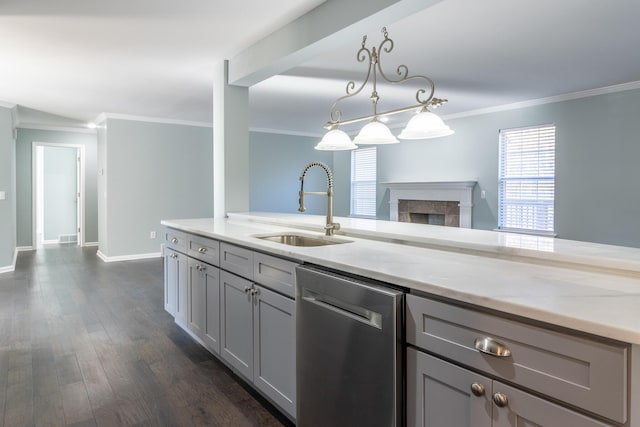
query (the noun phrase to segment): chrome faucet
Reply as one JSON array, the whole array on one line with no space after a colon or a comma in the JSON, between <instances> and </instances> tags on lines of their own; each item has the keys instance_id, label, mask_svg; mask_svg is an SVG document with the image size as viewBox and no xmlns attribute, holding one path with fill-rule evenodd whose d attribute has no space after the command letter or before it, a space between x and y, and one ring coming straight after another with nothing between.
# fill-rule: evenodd
<instances>
[{"instance_id":1,"label":"chrome faucet","mask_svg":"<svg viewBox=\"0 0 640 427\"><path fill-rule=\"evenodd\" d=\"M333 223L333 176L329 167L325 164L321 162L311 162L305 166L300 176L301 186L299 194L299 211L302 212L306 211L304 204L304 195L326 195L328 199L327 213L326 217L325 234L329 236L333 235L335 230L340 230L340 223ZM304 182L305 176L309 169L314 166L320 167L326 172L328 183L328 188L326 192L304 192Z\"/></svg>"}]
</instances>

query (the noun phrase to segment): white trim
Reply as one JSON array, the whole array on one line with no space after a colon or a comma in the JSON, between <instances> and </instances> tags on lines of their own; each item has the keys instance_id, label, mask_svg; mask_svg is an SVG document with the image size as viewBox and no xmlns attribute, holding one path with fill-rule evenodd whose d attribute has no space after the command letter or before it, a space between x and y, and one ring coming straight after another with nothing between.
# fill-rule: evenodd
<instances>
[{"instance_id":1,"label":"white trim","mask_svg":"<svg viewBox=\"0 0 640 427\"><path fill-rule=\"evenodd\" d=\"M260 128L250 127L249 130L251 132L272 134L276 134L296 136L309 137L320 138L324 135L321 133L308 132L296 131L284 130L268 128Z\"/></svg>"},{"instance_id":2,"label":"white trim","mask_svg":"<svg viewBox=\"0 0 640 427\"><path fill-rule=\"evenodd\" d=\"M13 260L11 265L3 267L0 267L0 274L5 273L9 273L15 271L16 262L17 262L18 249L16 248L14 252Z\"/></svg>"},{"instance_id":3,"label":"white trim","mask_svg":"<svg viewBox=\"0 0 640 427\"><path fill-rule=\"evenodd\" d=\"M99 249L96 254L100 259L106 263L126 261L137 260L149 259L154 258L159 258L163 256L160 252L154 253L139 254L119 256L110 257L105 255Z\"/></svg>"},{"instance_id":4,"label":"white trim","mask_svg":"<svg viewBox=\"0 0 640 427\"><path fill-rule=\"evenodd\" d=\"M113 119L135 121L155 123L170 124L212 128L213 126L211 123L195 121L191 121L176 119L169 119L152 117L131 115L112 113L102 113L96 117L95 121L96 125L101 123L108 119Z\"/></svg>"},{"instance_id":5,"label":"white trim","mask_svg":"<svg viewBox=\"0 0 640 427\"><path fill-rule=\"evenodd\" d=\"M17 104L3 101L0 100L0 107L9 108L9 109L14 108L15 108ZM0 272L2 272L1 270Z\"/></svg>"},{"instance_id":6,"label":"white trim","mask_svg":"<svg viewBox=\"0 0 640 427\"><path fill-rule=\"evenodd\" d=\"M84 247L95 247L99 246L99 242L86 242L81 246Z\"/></svg>"},{"instance_id":7,"label":"white trim","mask_svg":"<svg viewBox=\"0 0 640 427\"><path fill-rule=\"evenodd\" d=\"M81 144L70 144L32 141L32 230L32 247L37 247L36 222L37 209L36 186L37 182L36 175L37 171L36 150L37 146L50 147L75 148L80 155L80 169L79 173L80 179L80 199L79 203L80 215L78 219L80 229L78 242L76 243L80 246L84 246L85 242L85 197L85 176L86 172L85 167L85 146ZM60 243L56 241L46 241L42 243L46 243Z\"/></svg>"},{"instance_id":8,"label":"white trim","mask_svg":"<svg viewBox=\"0 0 640 427\"><path fill-rule=\"evenodd\" d=\"M20 247L16 247L16 251L18 252L29 251L33 251L34 249L34 247L32 246L22 246Z\"/></svg>"},{"instance_id":9,"label":"white trim","mask_svg":"<svg viewBox=\"0 0 640 427\"><path fill-rule=\"evenodd\" d=\"M86 127L79 125L78 127L68 126L47 125L43 124L33 123L19 123L16 127L19 129L30 129L35 130L54 131L67 132L78 133L93 134L97 134L96 129L90 129Z\"/></svg>"},{"instance_id":10,"label":"white trim","mask_svg":"<svg viewBox=\"0 0 640 427\"><path fill-rule=\"evenodd\" d=\"M560 102L601 95L631 90L640 89L640 81L635 81L626 83L598 88L541 98L529 100L497 106L484 108L446 115L440 116L444 120L448 120L468 117L505 111Z\"/></svg>"},{"instance_id":11,"label":"white trim","mask_svg":"<svg viewBox=\"0 0 640 427\"><path fill-rule=\"evenodd\" d=\"M58 245L62 243L57 239L53 240L44 240L42 241L42 245Z\"/></svg>"}]
</instances>

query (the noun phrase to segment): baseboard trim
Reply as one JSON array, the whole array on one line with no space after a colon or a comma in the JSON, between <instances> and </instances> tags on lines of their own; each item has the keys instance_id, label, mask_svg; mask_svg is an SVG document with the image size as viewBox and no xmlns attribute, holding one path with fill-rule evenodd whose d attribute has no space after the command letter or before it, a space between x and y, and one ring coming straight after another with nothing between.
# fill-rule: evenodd
<instances>
[{"instance_id":1,"label":"baseboard trim","mask_svg":"<svg viewBox=\"0 0 640 427\"><path fill-rule=\"evenodd\" d=\"M104 254L98 249L97 254L98 258L107 263L116 262L138 260L157 258L159 258L163 255L160 252L152 253L117 256L109 257Z\"/></svg>"},{"instance_id":2,"label":"baseboard trim","mask_svg":"<svg viewBox=\"0 0 640 427\"><path fill-rule=\"evenodd\" d=\"M20 247L16 247L16 251L20 252L27 251L33 251L34 249L34 247L32 246L22 246Z\"/></svg>"},{"instance_id":3,"label":"baseboard trim","mask_svg":"<svg viewBox=\"0 0 640 427\"><path fill-rule=\"evenodd\" d=\"M17 263L18 248L15 248L14 253L12 264L8 266L2 267L0 267L0 274L13 272L15 271L16 261Z\"/></svg>"},{"instance_id":4,"label":"baseboard trim","mask_svg":"<svg viewBox=\"0 0 640 427\"><path fill-rule=\"evenodd\" d=\"M99 242L86 242L81 246L86 247L95 247L99 246Z\"/></svg>"}]
</instances>

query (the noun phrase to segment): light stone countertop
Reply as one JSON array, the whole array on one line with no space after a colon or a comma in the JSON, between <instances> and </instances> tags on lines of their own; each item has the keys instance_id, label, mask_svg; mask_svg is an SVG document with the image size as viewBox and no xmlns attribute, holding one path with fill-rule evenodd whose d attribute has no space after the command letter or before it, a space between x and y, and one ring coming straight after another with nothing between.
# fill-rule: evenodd
<instances>
[{"instance_id":1,"label":"light stone countertop","mask_svg":"<svg viewBox=\"0 0 640 427\"><path fill-rule=\"evenodd\" d=\"M166 220L161 223L166 226L285 257L320 265L383 281L410 289L444 297L633 344L640 344L640 274L634 273L635 260L628 260L631 268L615 274L578 267L574 264L564 267L465 253L464 243L450 242L448 251L353 237L355 233L335 238L352 241L346 244L316 247L294 247L259 239L254 236L287 231L319 235L309 229L320 230L325 218L309 216L310 220L287 223L288 215L270 214L270 221L260 221L261 214L233 214L227 219L196 219ZM610 248L615 262L625 265L626 248L602 245ZM589 257L588 244L582 244L583 251L577 255ZM448 236L444 233L437 237L445 241ZM317 228L310 222L320 220ZM347 232L355 224L348 223ZM611 267L604 260L602 266ZM562 255L571 258L571 252ZM450 249L459 247L460 251ZM392 230L383 231L392 234Z\"/></svg>"}]
</instances>

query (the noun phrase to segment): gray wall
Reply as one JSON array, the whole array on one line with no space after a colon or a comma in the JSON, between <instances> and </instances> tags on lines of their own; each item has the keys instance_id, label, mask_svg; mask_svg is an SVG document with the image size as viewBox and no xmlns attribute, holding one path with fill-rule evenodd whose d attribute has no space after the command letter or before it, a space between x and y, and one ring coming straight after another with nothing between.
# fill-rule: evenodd
<instances>
[{"instance_id":1,"label":"gray wall","mask_svg":"<svg viewBox=\"0 0 640 427\"><path fill-rule=\"evenodd\" d=\"M77 234L76 228L78 224L77 211L77 201L76 194L79 190L77 186L77 150L73 148L53 147L43 147L42 165L43 177L43 212L44 240L54 240L58 241L60 236Z\"/></svg>"},{"instance_id":2,"label":"gray wall","mask_svg":"<svg viewBox=\"0 0 640 427\"><path fill-rule=\"evenodd\" d=\"M298 213L298 195L301 183L299 178L304 167L312 161L319 161L326 164L333 170L333 154L329 152L318 151L313 148L318 142L319 138L251 132L249 137L250 187L250 211L279 212ZM305 176L305 191L327 191L327 180L326 175L320 167L312 167ZM305 200L306 213L326 215L327 203L326 197L316 196L307 196ZM346 196L337 191L335 198Z\"/></svg>"},{"instance_id":3,"label":"gray wall","mask_svg":"<svg viewBox=\"0 0 640 427\"><path fill-rule=\"evenodd\" d=\"M28 247L32 245L32 142L41 142L63 144L72 144L83 145L85 149L85 198L84 202L85 216L85 241L89 243L98 241L97 177L97 149L96 134L87 133L28 129L19 128L16 146L17 220L17 233L18 247Z\"/></svg>"},{"instance_id":4,"label":"gray wall","mask_svg":"<svg viewBox=\"0 0 640 427\"><path fill-rule=\"evenodd\" d=\"M492 230L497 227L498 134L500 129L551 123L556 124L556 191L555 226L559 238L640 247L640 189L640 169L636 166L640 158L640 89L463 118L447 121L457 133L445 138L421 141L404 141L399 144L378 147L377 182L450 181L475 180L473 228ZM289 181L290 175L307 162L314 159L312 145L316 140L272 135L254 134L251 143L251 171L261 170L262 179L252 178L251 209L291 212L296 190ZM350 153L334 152L332 161L336 182L336 213L343 216L349 214ZM378 219L389 219L389 190L378 184ZM270 171L264 167L265 159L280 158L285 159ZM284 188L284 198L270 188ZM480 199L480 190L486 190L486 199ZM284 168L294 164L291 172L284 172ZM268 181L268 185L262 185L261 180ZM301 147L294 147L296 139Z\"/></svg>"},{"instance_id":5,"label":"gray wall","mask_svg":"<svg viewBox=\"0 0 640 427\"><path fill-rule=\"evenodd\" d=\"M106 257L113 257L160 252L162 229L160 223L161 219L207 217L213 216L212 128L143 122L115 119L108 119L100 125L106 126L106 135L99 135L101 157L105 152L105 159L100 168L105 170L100 180L105 180L100 186L103 191L100 215L104 215L105 222L100 234L99 249ZM150 231L157 231L157 240L150 239Z\"/></svg>"},{"instance_id":6,"label":"gray wall","mask_svg":"<svg viewBox=\"0 0 640 427\"><path fill-rule=\"evenodd\" d=\"M640 89L452 120L447 123L457 132L452 136L435 140L404 142L395 146L380 147L378 158L378 182L466 180L471 179L479 181L474 192L473 228L492 229L497 226L498 133L500 129L551 123L556 124L556 183L555 228L560 238L640 247L640 228L637 223L640 213L640 199L639 195L640 169L636 166L640 158ZM389 215L388 190L379 185L378 217L387 219ZM480 190L486 190L487 197L484 201L480 197Z\"/></svg>"},{"instance_id":7,"label":"gray wall","mask_svg":"<svg viewBox=\"0 0 640 427\"><path fill-rule=\"evenodd\" d=\"M8 267L12 266L16 244L15 221L16 223L15 200L15 182L14 178L15 164L15 143L13 139L13 122L11 109L0 107L0 191L4 191L6 195L6 200L0 200L0 268Z\"/></svg>"}]
</instances>

